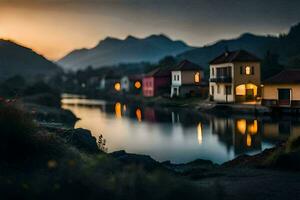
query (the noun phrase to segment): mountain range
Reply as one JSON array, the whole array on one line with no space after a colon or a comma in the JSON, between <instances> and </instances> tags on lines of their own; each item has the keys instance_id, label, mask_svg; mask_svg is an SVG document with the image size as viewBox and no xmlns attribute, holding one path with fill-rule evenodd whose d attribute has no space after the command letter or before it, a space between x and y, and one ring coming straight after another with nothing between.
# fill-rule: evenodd
<instances>
[{"instance_id":1,"label":"mountain range","mask_svg":"<svg viewBox=\"0 0 300 200\"><path fill-rule=\"evenodd\" d=\"M263 59L269 50L273 53L278 54L279 58L279 62L285 65L293 66L298 65L300 58L300 23L291 28L288 34L281 34L278 36L267 36L255 35L250 33L246 33L234 39L222 40L216 42L212 44L201 47L191 47L180 41L174 41L164 35L153 35L143 39L139 39L129 35L125 40L121 40L109 37L99 42L97 46L91 49L82 49L73 51L58 61L58 64L62 66L65 69L70 69L75 70L85 68L89 66L97 67L113 65L117 65L121 63L155 62L168 55L176 56L179 61L182 60L187 59L200 65L206 68L208 67L208 62L226 50L230 50L230 51L242 49L249 51Z\"/></svg>"},{"instance_id":2,"label":"mountain range","mask_svg":"<svg viewBox=\"0 0 300 200\"><path fill-rule=\"evenodd\" d=\"M95 68L100 67L113 65L117 65L121 63L155 62L158 61L164 57L170 55L175 56L193 48L181 41L175 41L164 35L160 34L161 35L152 35L148 37L140 39L132 36L128 36L127 38L123 40L109 37L99 42L94 48L88 49L84 49L74 50L64 57L57 62L61 66L65 69L70 70L74 70L83 69L87 67L87 66L91 66Z\"/></svg>"},{"instance_id":3,"label":"mountain range","mask_svg":"<svg viewBox=\"0 0 300 200\"><path fill-rule=\"evenodd\" d=\"M179 60L187 59L203 66L208 66L208 62L226 50L226 49L231 51L236 50L243 49L253 53L262 59L266 56L267 52L269 51L279 56L279 61L281 64L293 67L300 67L300 49L300 23L291 28L287 34L281 34L278 36L260 36L249 33L246 33L235 39L226 40L222 40L210 45L190 50L178 55Z\"/></svg>"},{"instance_id":4,"label":"mountain range","mask_svg":"<svg viewBox=\"0 0 300 200\"><path fill-rule=\"evenodd\" d=\"M41 78L53 75L61 70L57 65L40 55L36 53L30 49L17 44L11 41L7 40L0 39L0 80L6 79L16 75L22 75L23 77L28 79L33 78Z\"/></svg>"}]
</instances>

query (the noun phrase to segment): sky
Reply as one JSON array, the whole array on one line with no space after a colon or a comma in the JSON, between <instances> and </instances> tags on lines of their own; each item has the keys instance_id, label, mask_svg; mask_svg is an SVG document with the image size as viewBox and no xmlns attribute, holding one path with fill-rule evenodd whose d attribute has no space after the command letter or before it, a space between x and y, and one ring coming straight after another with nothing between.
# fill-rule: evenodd
<instances>
[{"instance_id":1,"label":"sky","mask_svg":"<svg viewBox=\"0 0 300 200\"><path fill-rule=\"evenodd\" d=\"M280 33L286 33L292 25L300 22L300 0L294 0L0 0L0 38L9 39L34 50L52 60L57 60L73 50L80 48L90 48L96 45L101 40L108 36L123 39L130 35L142 38L152 34L165 34L174 39L180 39L193 46L201 46L212 43L221 39L227 39L236 37L245 32L260 34L278 35Z\"/></svg>"}]
</instances>

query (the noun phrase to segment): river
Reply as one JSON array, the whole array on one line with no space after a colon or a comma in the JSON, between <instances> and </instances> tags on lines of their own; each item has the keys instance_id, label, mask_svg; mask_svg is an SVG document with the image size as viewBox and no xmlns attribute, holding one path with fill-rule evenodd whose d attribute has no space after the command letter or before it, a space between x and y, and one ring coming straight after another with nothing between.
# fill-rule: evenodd
<instances>
[{"instance_id":1,"label":"river","mask_svg":"<svg viewBox=\"0 0 300 200\"><path fill-rule=\"evenodd\" d=\"M159 108L135 104L127 104L120 102L107 102L99 100L94 100L78 98L63 98L61 107L71 110L80 120L75 124L75 128L84 128L90 130L97 139L102 134L106 142L106 147L109 152L121 150L131 153L150 155L154 160L163 161L169 160L174 163L184 163L198 159L206 159L211 160L216 163L222 163L232 159L242 154L252 155L260 152L275 145L279 142L286 140L289 136L299 134L300 132L300 120L296 118L274 119L270 117L263 117L259 118L252 116L217 116L209 114L202 114L193 110L189 110L176 108Z\"/></svg>"}]
</instances>

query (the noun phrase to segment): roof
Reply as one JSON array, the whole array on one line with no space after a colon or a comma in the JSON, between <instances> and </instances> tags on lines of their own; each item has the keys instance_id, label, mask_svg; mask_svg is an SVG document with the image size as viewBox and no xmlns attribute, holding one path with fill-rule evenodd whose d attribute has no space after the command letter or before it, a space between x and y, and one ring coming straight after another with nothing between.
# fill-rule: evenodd
<instances>
[{"instance_id":1,"label":"roof","mask_svg":"<svg viewBox=\"0 0 300 200\"><path fill-rule=\"evenodd\" d=\"M171 76L170 75L171 73L171 69L169 68L164 68L158 67L156 68L148 73L147 72L146 77L152 76L157 77Z\"/></svg>"},{"instance_id":2,"label":"roof","mask_svg":"<svg viewBox=\"0 0 300 200\"><path fill-rule=\"evenodd\" d=\"M173 71L177 70L180 71L184 71L199 70L203 71L203 68L200 66L194 63L187 60L184 60L181 62L171 70Z\"/></svg>"},{"instance_id":3,"label":"roof","mask_svg":"<svg viewBox=\"0 0 300 200\"><path fill-rule=\"evenodd\" d=\"M208 63L213 64L231 63L234 62L260 62L260 59L254 55L244 50L237 50L239 51L235 51L229 52L231 51L226 51L222 54L217 57Z\"/></svg>"},{"instance_id":4,"label":"roof","mask_svg":"<svg viewBox=\"0 0 300 200\"><path fill-rule=\"evenodd\" d=\"M285 70L284 70L274 76L263 81L263 84L278 84L295 83L300 83L300 69L287 69Z\"/></svg>"}]
</instances>

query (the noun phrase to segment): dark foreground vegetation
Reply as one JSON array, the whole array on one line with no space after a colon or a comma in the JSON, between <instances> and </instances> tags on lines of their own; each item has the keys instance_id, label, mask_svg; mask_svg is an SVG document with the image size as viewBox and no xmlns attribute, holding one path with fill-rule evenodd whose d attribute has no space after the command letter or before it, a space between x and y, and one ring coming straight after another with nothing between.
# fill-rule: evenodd
<instances>
[{"instance_id":1,"label":"dark foreground vegetation","mask_svg":"<svg viewBox=\"0 0 300 200\"><path fill-rule=\"evenodd\" d=\"M181 177L177 177L167 170L158 167L145 169L142 164L129 163L125 164L98 149L96 141L94 141L94 146L89 142L76 142L76 134L67 130L43 128L34 123L27 114L19 110L13 106L1 102L0 123L1 129L0 152L1 157L0 166L0 182L1 198L8 199L14 198L27 199L97 199L167 199L198 198L204 194L202 190ZM89 134L85 132L87 138L92 138Z\"/></svg>"}]
</instances>

